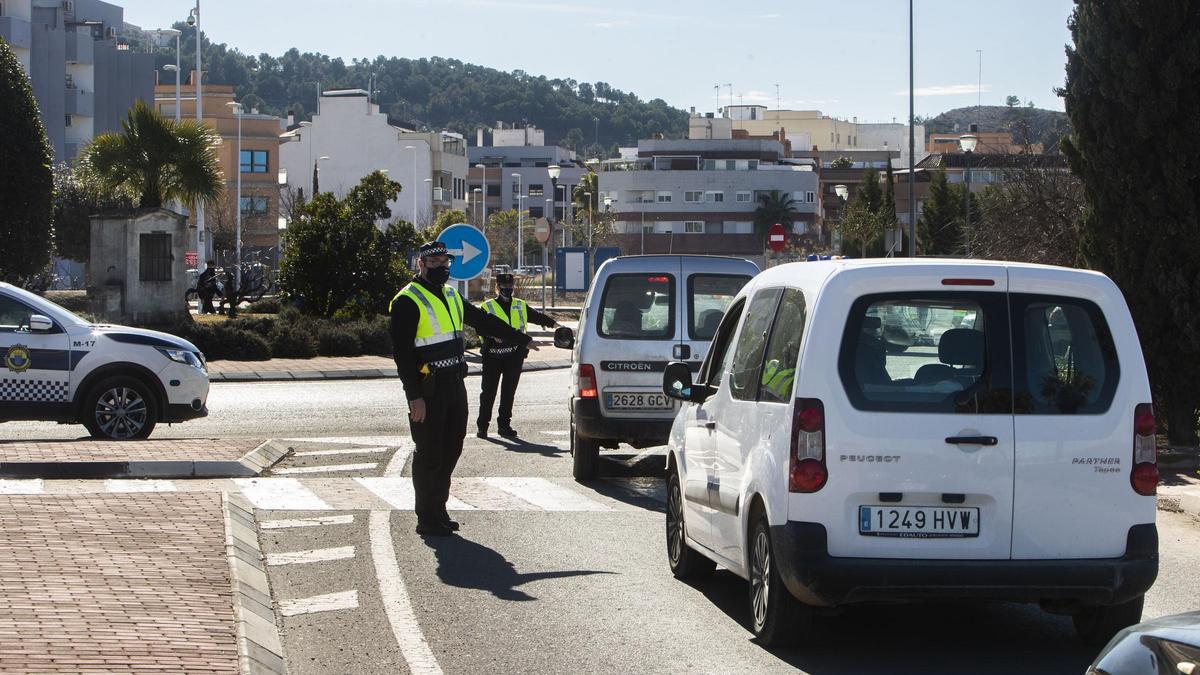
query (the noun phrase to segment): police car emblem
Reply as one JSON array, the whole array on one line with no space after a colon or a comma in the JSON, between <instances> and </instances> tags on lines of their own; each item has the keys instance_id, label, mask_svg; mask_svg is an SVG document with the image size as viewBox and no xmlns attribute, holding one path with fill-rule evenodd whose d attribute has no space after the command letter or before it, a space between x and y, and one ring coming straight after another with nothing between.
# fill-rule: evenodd
<instances>
[{"instance_id":1,"label":"police car emblem","mask_svg":"<svg viewBox=\"0 0 1200 675\"><path fill-rule=\"evenodd\" d=\"M12 372L20 373L28 370L31 365L31 356L28 348L22 345L12 345L8 350L5 359L5 366Z\"/></svg>"}]
</instances>

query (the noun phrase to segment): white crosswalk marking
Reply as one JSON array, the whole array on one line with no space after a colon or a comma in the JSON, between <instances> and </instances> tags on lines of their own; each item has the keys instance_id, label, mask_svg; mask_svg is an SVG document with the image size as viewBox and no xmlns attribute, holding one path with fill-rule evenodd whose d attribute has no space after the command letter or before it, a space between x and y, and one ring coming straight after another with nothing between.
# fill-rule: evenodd
<instances>
[{"instance_id":1,"label":"white crosswalk marking","mask_svg":"<svg viewBox=\"0 0 1200 675\"><path fill-rule=\"evenodd\" d=\"M175 484L169 480L143 479L107 479L104 484L107 492L122 493L147 492L172 492L177 491Z\"/></svg>"},{"instance_id":2,"label":"white crosswalk marking","mask_svg":"<svg viewBox=\"0 0 1200 675\"><path fill-rule=\"evenodd\" d=\"M40 494L44 493L44 483L42 479L0 479L0 494Z\"/></svg>"},{"instance_id":3,"label":"white crosswalk marking","mask_svg":"<svg viewBox=\"0 0 1200 675\"><path fill-rule=\"evenodd\" d=\"M612 509L581 494L541 478L523 477L494 477L483 479L485 483L500 489L545 510L552 511L608 511Z\"/></svg>"},{"instance_id":4,"label":"white crosswalk marking","mask_svg":"<svg viewBox=\"0 0 1200 675\"><path fill-rule=\"evenodd\" d=\"M358 483L394 508L400 510L411 510L415 508L415 496L411 477L364 477L353 479ZM447 503L447 510L475 510L474 506L466 503L451 495Z\"/></svg>"},{"instance_id":5,"label":"white crosswalk marking","mask_svg":"<svg viewBox=\"0 0 1200 675\"><path fill-rule=\"evenodd\" d=\"M352 464L317 466L297 467L273 469L272 473L278 475L292 475L322 473L333 472L343 472L369 470L376 469L379 463L358 463Z\"/></svg>"},{"instance_id":6,"label":"white crosswalk marking","mask_svg":"<svg viewBox=\"0 0 1200 675\"><path fill-rule=\"evenodd\" d=\"M301 484L299 480L290 478L250 478L248 479L235 479L234 482L246 498L257 508L271 510L332 510L331 506Z\"/></svg>"},{"instance_id":7,"label":"white crosswalk marking","mask_svg":"<svg viewBox=\"0 0 1200 675\"><path fill-rule=\"evenodd\" d=\"M294 452L294 457L310 457L325 456L348 455L371 454L387 452L388 447L374 447L352 448L323 450L301 451Z\"/></svg>"},{"instance_id":8,"label":"white crosswalk marking","mask_svg":"<svg viewBox=\"0 0 1200 675\"><path fill-rule=\"evenodd\" d=\"M279 601L279 609L281 614L286 617L336 610L353 609L358 607L358 595L356 590L346 591L303 598L284 600Z\"/></svg>"},{"instance_id":9,"label":"white crosswalk marking","mask_svg":"<svg viewBox=\"0 0 1200 675\"><path fill-rule=\"evenodd\" d=\"M349 515L323 516L308 518L273 520L263 521L258 524L261 529L282 529L312 527L326 525L334 525L349 524L354 522L354 515L350 514Z\"/></svg>"},{"instance_id":10,"label":"white crosswalk marking","mask_svg":"<svg viewBox=\"0 0 1200 675\"><path fill-rule=\"evenodd\" d=\"M266 554L266 564L273 566L303 564L332 561L353 558L355 554L355 546L341 547Z\"/></svg>"}]
</instances>

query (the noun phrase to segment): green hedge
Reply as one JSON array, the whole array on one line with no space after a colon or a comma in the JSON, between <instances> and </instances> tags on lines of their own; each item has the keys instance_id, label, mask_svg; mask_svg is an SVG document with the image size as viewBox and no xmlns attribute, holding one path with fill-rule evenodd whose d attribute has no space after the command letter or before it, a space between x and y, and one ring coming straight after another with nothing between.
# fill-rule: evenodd
<instances>
[{"instance_id":1,"label":"green hedge","mask_svg":"<svg viewBox=\"0 0 1200 675\"><path fill-rule=\"evenodd\" d=\"M211 360L223 359L238 360L264 360L270 358L311 358L318 355L329 356L392 355L389 317L379 316L351 321L328 320L307 316L289 307L276 316L251 316L218 323L199 323L191 321L176 326L170 331L192 342Z\"/></svg>"}]
</instances>

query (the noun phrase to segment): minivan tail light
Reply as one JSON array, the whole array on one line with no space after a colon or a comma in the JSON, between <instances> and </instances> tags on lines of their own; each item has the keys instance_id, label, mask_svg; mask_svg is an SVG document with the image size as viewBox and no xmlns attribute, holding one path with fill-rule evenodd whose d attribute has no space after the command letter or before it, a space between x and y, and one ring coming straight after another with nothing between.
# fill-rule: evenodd
<instances>
[{"instance_id":1,"label":"minivan tail light","mask_svg":"<svg viewBox=\"0 0 1200 675\"><path fill-rule=\"evenodd\" d=\"M1130 476L1130 483L1137 494L1148 496L1155 495L1159 477L1155 439L1156 433L1156 424L1152 405L1147 402L1135 406L1134 415L1133 468Z\"/></svg>"},{"instance_id":2,"label":"minivan tail light","mask_svg":"<svg viewBox=\"0 0 1200 675\"><path fill-rule=\"evenodd\" d=\"M789 492L810 493L818 491L826 484L828 476L826 463L824 414L822 402L818 399L797 398L794 406L789 464Z\"/></svg>"},{"instance_id":3,"label":"minivan tail light","mask_svg":"<svg viewBox=\"0 0 1200 675\"><path fill-rule=\"evenodd\" d=\"M582 398L597 398L597 391L595 371L593 366L589 364L582 364L579 366L578 383L578 395Z\"/></svg>"}]
</instances>

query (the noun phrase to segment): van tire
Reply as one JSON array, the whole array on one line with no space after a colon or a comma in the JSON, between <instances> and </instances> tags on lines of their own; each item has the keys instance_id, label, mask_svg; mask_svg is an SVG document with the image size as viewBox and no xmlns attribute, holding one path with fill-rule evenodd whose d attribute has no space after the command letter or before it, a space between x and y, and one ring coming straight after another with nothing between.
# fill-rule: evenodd
<instances>
[{"instance_id":1,"label":"van tire","mask_svg":"<svg viewBox=\"0 0 1200 675\"><path fill-rule=\"evenodd\" d=\"M717 564L690 547L686 540L686 527L684 511L683 494L677 469L672 469L668 478L666 518L666 541L669 566L674 576L678 579L684 580L709 578L713 573Z\"/></svg>"},{"instance_id":2,"label":"van tire","mask_svg":"<svg viewBox=\"0 0 1200 675\"><path fill-rule=\"evenodd\" d=\"M118 375L102 379L91 388L84 399L81 414L82 422L92 437L101 439L118 440L144 439L150 436L156 425L159 412L159 403L154 391L138 378ZM99 407L118 400L132 404L129 411L120 415L126 419L107 426L97 413Z\"/></svg>"},{"instance_id":3,"label":"van tire","mask_svg":"<svg viewBox=\"0 0 1200 675\"><path fill-rule=\"evenodd\" d=\"M584 481L596 479L598 471L599 441L580 436L573 422L571 426L571 452L573 459L573 476L576 481Z\"/></svg>"},{"instance_id":4,"label":"van tire","mask_svg":"<svg viewBox=\"0 0 1200 675\"><path fill-rule=\"evenodd\" d=\"M1144 594L1126 602L1113 605L1083 607L1072 617L1076 633L1079 638L1090 645L1104 645L1119 631L1140 622L1144 606Z\"/></svg>"},{"instance_id":5,"label":"van tire","mask_svg":"<svg viewBox=\"0 0 1200 675\"><path fill-rule=\"evenodd\" d=\"M782 582L774 555L767 518L764 513L756 520L749 537L749 601L751 616L751 629L760 645L767 647L792 646L806 637L812 626L812 611L795 598Z\"/></svg>"}]
</instances>

